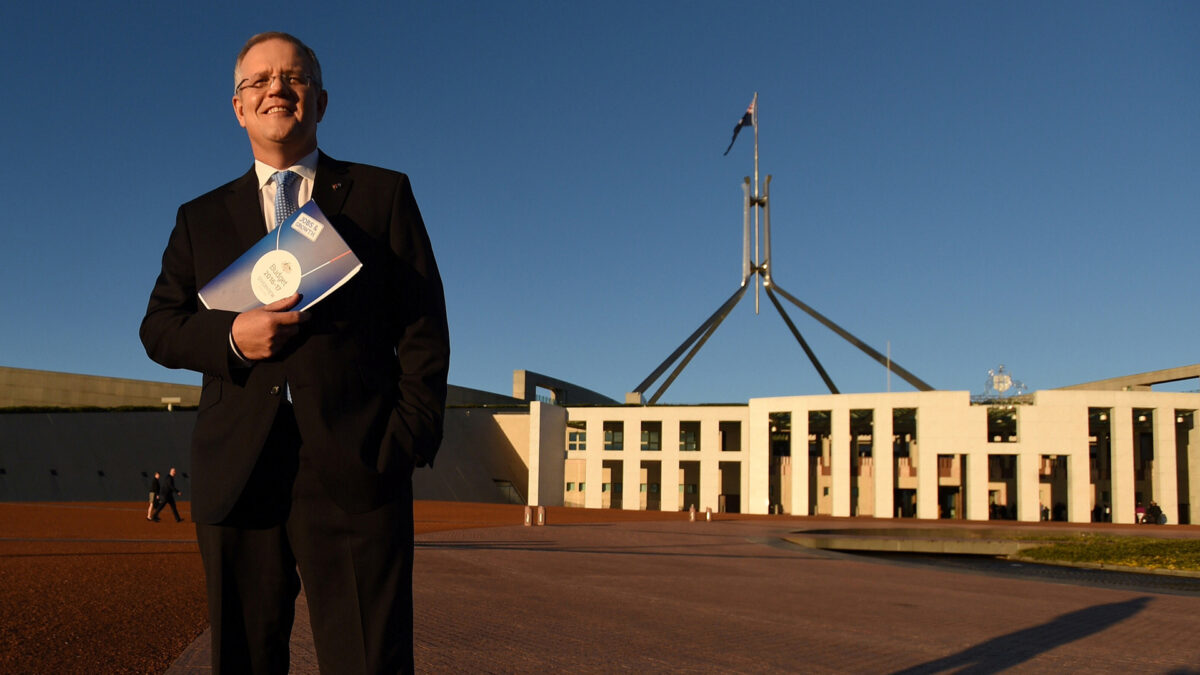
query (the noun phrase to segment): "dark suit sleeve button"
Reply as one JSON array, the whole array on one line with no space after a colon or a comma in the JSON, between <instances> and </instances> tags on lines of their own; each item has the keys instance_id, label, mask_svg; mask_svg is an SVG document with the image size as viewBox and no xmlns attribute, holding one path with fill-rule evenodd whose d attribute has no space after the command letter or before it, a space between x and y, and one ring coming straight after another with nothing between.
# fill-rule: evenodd
<instances>
[{"instance_id":1,"label":"dark suit sleeve button","mask_svg":"<svg viewBox=\"0 0 1200 675\"><path fill-rule=\"evenodd\" d=\"M272 386L269 392L272 395L278 395L280 392L280 387L276 385L277 386Z\"/></svg>"}]
</instances>

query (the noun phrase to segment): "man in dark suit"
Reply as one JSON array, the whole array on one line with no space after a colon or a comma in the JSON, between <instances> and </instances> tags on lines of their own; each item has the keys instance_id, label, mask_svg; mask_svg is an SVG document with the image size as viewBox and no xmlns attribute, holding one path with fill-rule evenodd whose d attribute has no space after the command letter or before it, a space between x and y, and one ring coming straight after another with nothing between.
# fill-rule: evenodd
<instances>
[{"instance_id":1,"label":"man in dark suit","mask_svg":"<svg viewBox=\"0 0 1200 675\"><path fill-rule=\"evenodd\" d=\"M154 509L152 518L155 522L159 520L159 515L168 504L171 508L176 522L183 522L177 509L175 499L176 494L182 495L182 492L177 489L174 480L176 473L175 467L172 467L164 481L159 492L160 497L157 505Z\"/></svg>"},{"instance_id":2,"label":"man in dark suit","mask_svg":"<svg viewBox=\"0 0 1200 675\"><path fill-rule=\"evenodd\" d=\"M287 672L288 642L300 577L304 582L320 669L332 673L412 671L412 470L432 462L442 435L449 345L442 286L432 248L405 174L334 160L317 150L316 131L328 101L316 55L297 38L280 32L252 36L236 59L233 110L248 136L256 165L243 176L180 207L140 331L150 358L166 366L203 372L203 386L191 450L192 510L205 569L216 672ZM198 306L197 291L276 225L276 219L311 197L364 264L354 278L309 310L296 313L297 295L239 314Z\"/></svg>"}]
</instances>

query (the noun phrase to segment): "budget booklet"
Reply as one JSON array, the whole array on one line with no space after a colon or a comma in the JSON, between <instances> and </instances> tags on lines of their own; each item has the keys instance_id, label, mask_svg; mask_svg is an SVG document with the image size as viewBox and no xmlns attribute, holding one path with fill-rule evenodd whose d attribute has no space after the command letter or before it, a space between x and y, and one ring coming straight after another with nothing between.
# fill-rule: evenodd
<instances>
[{"instance_id":1,"label":"budget booklet","mask_svg":"<svg viewBox=\"0 0 1200 675\"><path fill-rule=\"evenodd\" d=\"M302 294L301 302L290 311L300 311L310 308L351 279L363 265L315 203L311 199L203 287L197 295L205 308L243 312L287 297L297 292Z\"/></svg>"}]
</instances>

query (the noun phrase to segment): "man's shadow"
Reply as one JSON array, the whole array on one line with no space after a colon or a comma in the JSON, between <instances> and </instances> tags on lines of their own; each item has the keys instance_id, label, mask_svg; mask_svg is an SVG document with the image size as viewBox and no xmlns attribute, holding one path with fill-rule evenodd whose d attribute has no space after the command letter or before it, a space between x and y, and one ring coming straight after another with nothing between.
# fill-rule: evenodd
<instances>
[{"instance_id":1,"label":"man's shadow","mask_svg":"<svg viewBox=\"0 0 1200 675\"><path fill-rule=\"evenodd\" d=\"M1149 603L1151 597L1140 597L1128 601L1095 606L1064 614L1046 623L1007 634L987 641L955 654L896 672L894 675L922 675L952 671L957 673L977 675L1001 672L1019 665L1042 653L1100 632L1137 614ZM1196 673L1200 671L1179 670L1175 673Z\"/></svg>"}]
</instances>

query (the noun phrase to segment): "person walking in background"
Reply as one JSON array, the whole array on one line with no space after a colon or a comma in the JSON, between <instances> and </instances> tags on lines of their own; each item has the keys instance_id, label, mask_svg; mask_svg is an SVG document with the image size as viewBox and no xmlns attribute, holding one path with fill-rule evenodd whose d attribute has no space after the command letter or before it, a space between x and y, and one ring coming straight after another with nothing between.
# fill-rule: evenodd
<instances>
[{"instance_id":1,"label":"person walking in background","mask_svg":"<svg viewBox=\"0 0 1200 675\"><path fill-rule=\"evenodd\" d=\"M150 486L149 497L149 503L146 518L149 522L158 520L154 513L155 508L158 503L160 491L160 476L159 472L155 472Z\"/></svg>"},{"instance_id":2,"label":"person walking in background","mask_svg":"<svg viewBox=\"0 0 1200 675\"><path fill-rule=\"evenodd\" d=\"M182 492L177 489L174 480L176 470L173 466L164 480L160 493L158 505L153 514L153 520L159 520L159 513L169 504L175 517L176 522L181 522L182 520L177 509L175 499L176 494L182 496Z\"/></svg>"}]
</instances>

